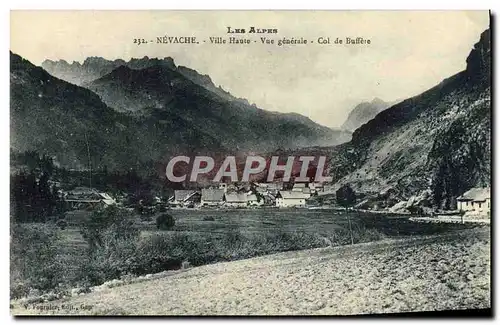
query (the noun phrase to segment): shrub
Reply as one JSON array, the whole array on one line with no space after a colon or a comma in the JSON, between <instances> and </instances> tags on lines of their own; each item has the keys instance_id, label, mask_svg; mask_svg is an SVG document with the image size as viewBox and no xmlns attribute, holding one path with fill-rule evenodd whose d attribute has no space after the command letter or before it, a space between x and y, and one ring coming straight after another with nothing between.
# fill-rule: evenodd
<instances>
[{"instance_id":1,"label":"shrub","mask_svg":"<svg viewBox=\"0 0 500 325\"><path fill-rule=\"evenodd\" d=\"M11 228L11 254L10 259L11 281L11 298L18 298L23 296L27 296L30 292L48 290L56 287L63 276L63 267L58 258L57 245L58 237L56 231L48 225L42 224L13 224Z\"/></svg>"},{"instance_id":2,"label":"shrub","mask_svg":"<svg viewBox=\"0 0 500 325\"><path fill-rule=\"evenodd\" d=\"M113 225L106 229L101 234L101 241L99 245L92 246L89 250L86 261L82 265L81 271L83 278L87 284L94 285L101 284L106 281L119 278L127 274L136 274L140 268L137 261L137 252L138 232L133 229L128 229L122 225Z\"/></svg>"},{"instance_id":3,"label":"shrub","mask_svg":"<svg viewBox=\"0 0 500 325\"><path fill-rule=\"evenodd\" d=\"M82 234L89 244L86 259L82 262L81 269L81 278L85 279L86 284L94 285L103 283L105 281L118 278L123 275L135 273L138 269L136 252L139 235L139 231L128 217L128 213L113 206L103 210L95 211L90 218L83 226L81 230Z\"/></svg>"},{"instance_id":4,"label":"shrub","mask_svg":"<svg viewBox=\"0 0 500 325\"><path fill-rule=\"evenodd\" d=\"M156 223L157 229L162 230L168 230L174 227L175 223L175 220L171 215L167 214L160 214L156 219Z\"/></svg>"},{"instance_id":5,"label":"shrub","mask_svg":"<svg viewBox=\"0 0 500 325\"><path fill-rule=\"evenodd\" d=\"M332 244L332 246L337 246L360 243L369 242L379 240L386 238L385 234L379 230L375 228L369 228L365 226L354 223L352 226L352 230L344 228L340 228L335 230L332 234L327 237ZM351 232L352 234L352 242L351 239Z\"/></svg>"},{"instance_id":6,"label":"shrub","mask_svg":"<svg viewBox=\"0 0 500 325\"><path fill-rule=\"evenodd\" d=\"M315 248L326 246L324 238L318 235L301 232L295 232L281 231L266 234L258 233L243 235L238 231L233 231L226 234L214 243L215 256L212 256L213 261L219 261L223 260L227 261L253 257L273 253L293 250Z\"/></svg>"},{"instance_id":7,"label":"shrub","mask_svg":"<svg viewBox=\"0 0 500 325\"><path fill-rule=\"evenodd\" d=\"M56 226L62 230L66 229L67 225L67 221L63 220L64 219L60 219L56 221Z\"/></svg>"},{"instance_id":8,"label":"shrub","mask_svg":"<svg viewBox=\"0 0 500 325\"><path fill-rule=\"evenodd\" d=\"M353 206L356 202L356 194L349 184L346 184L340 188L336 191L336 196L337 204L343 207L347 210L349 207Z\"/></svg>"},{"instance_id":9,"label":"shrub","mask_svg":"<svg viewBox=\"0 0 500 325\"><path fill-rule=\"evenodd\" d=\"M413 205L407 208L411 215L418 215L420 216L424 214L424 211L422 207Z\"/></svg>"},{"instance_id":10,"label":"shrub","mask_svg":"<svg viewBox=\"0 0 500 325\"><path fill-rule=\"evenodd\" d=\"M268 234L266 240L266 244L270 250L270 252L276 252L296 250L305 249L316 248L320 247L325 246L325 241L319 236L314 234L310 234L303 232L290 232L280 231L280 232Z\"/></svg>"},{"instance_id":11,"label":"shrub","mask_svg":"<svg viewBox=\"0 0 500 325\"><path fill-rule=\"evenodd\" d=\"M141 274L149 273L153 273L171 269L176 269L181 268L183 261L188 261L194 265L200 265L212 262L214 259L213 257L214 247L209 244L207 245L201 236L190 234L190 235L178 233L158 233L141 239L138 245L137 252Z\"/></svg>"},{"instance_id":12,"label":"shrub","mask_svg":"<svg viewBox=\"0 0 500 325\"><path fill-rule=\"evenodd\" d=\"M365 228L363 229L358 234L358 242L361 243L376 241L381 240L386 238L385 234L378 230L373 228L369 229Z\"/></svg>"},{"instance_id":13,"label":"shrub","mask_svg":"<svg viewBox=\"0 0 500 325\"><path fill-rule=\"evenodd\" d=\"M113 205L105 208L93 211L89 219L84 222L80 230L81 234L87 241L90 247L101 245L103 240L102 235L108 228L112 227L116 228L116 231L119 236L131 236L137 230L133 230L132 223L130 220L128 211L119 208Z\"/></svg>"}]
</instances>

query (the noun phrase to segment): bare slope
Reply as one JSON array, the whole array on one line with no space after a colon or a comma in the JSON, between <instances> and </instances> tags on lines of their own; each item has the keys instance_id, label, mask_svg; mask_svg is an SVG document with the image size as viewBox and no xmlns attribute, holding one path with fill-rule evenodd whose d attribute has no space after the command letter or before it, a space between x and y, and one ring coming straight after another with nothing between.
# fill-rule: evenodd
<instances>
[{"instance_id":1,"label":"bare slope","mask_svg":"<svg viewBox=\"0 0 500 325\"><path fill-rule=\"evenodd\" d=\"M491 307L490 292L490 247L489 228L477 228L438 236L418 237L349 246L284 253L234 262L214 264L190 269L159 279L117 287L40 305L28 305L28 310L15 301L12 312L17 315L38 314L143 315L300 315L313 314L336 315L441 310ZM52 309L42 311L43 306Z\"/></svg>"}]
</instances>

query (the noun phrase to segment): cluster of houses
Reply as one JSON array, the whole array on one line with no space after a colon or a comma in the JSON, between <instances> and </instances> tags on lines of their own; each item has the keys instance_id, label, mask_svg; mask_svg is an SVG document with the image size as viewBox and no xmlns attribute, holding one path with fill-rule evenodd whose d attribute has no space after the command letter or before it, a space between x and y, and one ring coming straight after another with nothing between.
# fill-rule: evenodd
<instances>
[{"instance_id":1,"label":"cluster of houses","mask_svg":"<svg viewBox=\"0 0 500 325\"><path fill-rule=\"evenodd\" d=\"M176 190L173 195L168 201L169 204L176 207L218 207L222 206L231 207L251 207L266 206L289 207L305 207L307 199L316 194L322 193L331 189L327 185L316 183L296 183L290 190L284 190L284 183L253 183L240 186L229 184L221 183L218 187L206 188L199 190Z\"/></svg>"},{"instance_id":2,"label":"cluster of houses","mask_svg":"<svg viewBox=\"0 0 500 325\"><path fill-rule=\"evenodd\" d=\"M276 183L252 183L240 185L222 183L215 187L198 190L175 190L173 196L167 200L168 206L184 208L205 207L227 207L236 208L270 206L283 207L304 207L310 196L335 193L332 185L317 183L295 183L290 189L284 189L284 183L274 182ZM88 187L77 187L71 190L62 192L63 197L69 209L92 209L117 204L116 200L108 194ZM490 216L491 210L491 190L489 186L480 188L472 188L457 198L457 205L456 210L465 212L466 216L481 218ZM155 197L155 203L163 204L161 198Z\"/></svg>"}]
</instances>

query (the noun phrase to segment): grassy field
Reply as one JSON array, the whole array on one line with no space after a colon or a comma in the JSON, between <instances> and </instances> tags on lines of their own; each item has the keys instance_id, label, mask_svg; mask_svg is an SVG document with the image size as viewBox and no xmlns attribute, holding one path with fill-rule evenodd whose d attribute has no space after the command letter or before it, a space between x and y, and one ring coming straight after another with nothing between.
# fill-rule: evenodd
<instances>
[{"instance_id":1,"label":"grassy field","mask_svg":"<svg viewBox=\"0 0 500 325\"><path fill-rule=\"evenodd\" d=\"M267 209L201 210L181 209L167 211L177 220L173 231L213 235L219 233L225 233L237 231L250 234L284 232L300 232L328 237L340 230L348 230L350 220L352 229L366 228L376 230L385 236L392 237L433 234L467 228L472 226L456 224L443 224L417 223L410 221L408 215L386 214L373 214L362 212L351 211L347 213L343 211L326 209L311 210L307 209L276 209L271 208ZM150 231L155 232L156 228L153 221L140 223L141 230L146 232ZM213 217L213 221L206 220Z\"/></svg>"},{"instance_id":2,"label":"grassy field","mask_svg":"<svg viewBox=\"0 0 500 325\"><path fill-rule=\"evenodd\" d=\"M156 230L155 215L148 220L135 215L126 216L140 232L140 239L136 248L127 246L144 267L130 269L139 274L159 272L168 269L178 269L185 260L194 266L219 262L236 260L285 251L344 245L354 243L377 241L384 239L448 233L466 228L481 227L477 225L420 223L411 222L407 215L387 215L329 210L287 209L237 209L233 210L203 209L167 210L175 219L174 229L167 231ZM100 262L86 255L88 245L80 232L80 227L90 215L90 211L72 211L66 217L69 227L62 230L51 224L42 225L56 234L57 239L51 242L57 253L52 267L57 274L55 281L59 281L60 289L81 286L86 266L93 263L99 267ZM21 283L21 289L11 290L11 294L16 298L28 295L33 296L40 293L38 289L33 292L24 288L30 285L17 270L11 271L12 284ZM23 247L18 247L20 261L17 265L38 264L37 260L24 259ZM117 273L106 273L98 281L106 281L118 277ZM108 261L110 256L116 256L112 251L106 251L101 257L103 263ZM117 253L125 252L119 263L128 258L126 250L118 249ZM31 251L31 256L38 258L36 251ZM35 269L32 278L39 279ZM115 266L115 261L102 267ZM17 246L26 246L27 242ZM118 274L130 273L123 271Z\"/></svg>"},{"instance_id":3,"label":"grassy field","mask_svg":"<svg viewBox=\"0 0 500 325\"><path fill-rule=\"evenodd\" d=\"M150 220L143 220L137 215L129 217L144 236L156 233L183 233L204 236L212 238L222 234L238 232L242 234L259 234L274 233L278 231L285 232L301 232L323 236L328 236L339 230L348 228L348 221L346 213L333 210L279 209L239 209L229 210L207 209L174 209L167 212L175 218L175 227L169 231L158 231L155 222L155 216L151 216ZM351 213L349 215L353 226L360 225L367 225L380 228L392 235L397 235L397 231L391 231L394 225L406 229L402 232L410 235L409 231L419 232L418 223L406 228L407 216L386 216ZM78 251L86 247L86 243L79 231L79 227L90 215L91 211L72 211L67 214L70 226L63 230L56 229L61 235L61 240L64 244L65 253L78 255Z\"/></svg>"},{"instance_id":4,"label":"grassy field","mask_svg":"<svg viewBox=\"0 0 500 325\"><path fill-rule=\"evenodd\" d=\"M353 224L363 225L383 229L389 236L408 235L431 231L437 231L442 228L445 232L456 226L450 225L441 225L417 224L409 221L409 215L385 214L374 214L363 212L350 211L347 213L341 210L327 209L285 209L266 208L262 209L173 209L166 212L175 218L176 223L173 231L186 231L199 233L208 232L212 233L217 232L223 233L236 230L244 232L270 232L279 230L286 231L300 231L325 234L348 226L348 216ZM133 219L143 231L155 231L154 216L150 222L142 222L138 216ZM207 220L211 218L215 220Z\"/></svg>"}]
</instances>

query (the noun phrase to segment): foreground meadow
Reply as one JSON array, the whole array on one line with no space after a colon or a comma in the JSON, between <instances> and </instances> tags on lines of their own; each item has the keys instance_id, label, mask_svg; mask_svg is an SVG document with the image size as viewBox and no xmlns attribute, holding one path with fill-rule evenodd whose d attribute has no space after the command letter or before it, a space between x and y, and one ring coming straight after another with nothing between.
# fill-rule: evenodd
<instances>
[{"instance_id":1,"label":"foreground meadow","mask_svg":"<svg viewBox=\"0 0 500 325\"><path fill-rule=\"evenodd\" d=\"M282 252L327 247L333 247L378 241L393 238L411 238L415 236L445 234L477 226L457 224L416 223L409 220L407 216L372 214L331 210L279 209L229 210L168 210L175 219L175 226L169 230L157 230L154 218L146 218L131 214L119 214L103 225L93 225L88 223L90 212L76 211L67 216L68 227L62 230L52 223L40 224L16 224L12 226L11 247L11 299L22 298L34 302L56 299L90 291L90 287L97 286L111 280L122 280L169 270L175 270L214 263L238 260Z\"/></svg>"},{"instance_id":2,"label":"foreground meadow","mask_svg":"<svg viewBox=\"0 0 500 325\"><path fill-rule=\"evenodd\" d=\"M15 315L199 315L339 315L469 309L491 307L490 258L490 228L476 228L435 235L387 239L376 242L282 253L238 261L213 264L164 274L160 278L133 283L49 302L35 303L16 301L11 304L11 312Z\"/></svg>"}]
</instances>

